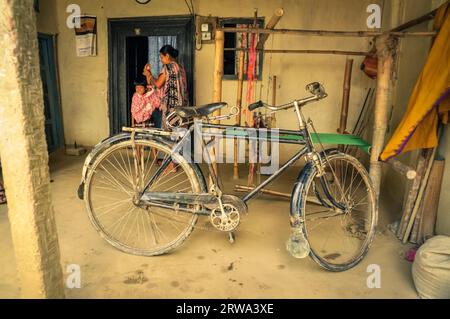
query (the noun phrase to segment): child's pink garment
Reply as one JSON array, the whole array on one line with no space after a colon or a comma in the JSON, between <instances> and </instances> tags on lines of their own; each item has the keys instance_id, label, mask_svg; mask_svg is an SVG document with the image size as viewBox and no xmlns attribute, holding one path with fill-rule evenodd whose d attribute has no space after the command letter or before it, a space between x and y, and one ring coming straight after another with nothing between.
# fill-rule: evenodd
<instances>
[{"instance_id":1,"label":"child's pink garment","mask_svg":"<svg viewBox=\"0 0 450 319\"><path fill-rule=\"evenodd\" d=\"M154 109L159 108L160 102L157 91L153 90L141 95L135 92L132 99L131 112L134 119L137 123L141 123L149 120L151 116Z\"/></svg>"}]
</instances>

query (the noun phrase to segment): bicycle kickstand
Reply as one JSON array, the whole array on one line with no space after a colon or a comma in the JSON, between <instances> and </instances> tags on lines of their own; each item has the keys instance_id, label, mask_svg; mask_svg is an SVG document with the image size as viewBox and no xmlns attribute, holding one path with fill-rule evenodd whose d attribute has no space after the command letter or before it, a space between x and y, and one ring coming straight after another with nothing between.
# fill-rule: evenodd
<instances>
[{"instance_id":1,"label":"bicycle kickstand","mask_svg":"<svg viewBox=\"0 0 450 319\"><path fill-rule=\"evenodd\" d=\"M230 244L234 244L235 242L235 233L233 232L228 232L228 242L229 240Z\"/></svg>"}]
</instances>

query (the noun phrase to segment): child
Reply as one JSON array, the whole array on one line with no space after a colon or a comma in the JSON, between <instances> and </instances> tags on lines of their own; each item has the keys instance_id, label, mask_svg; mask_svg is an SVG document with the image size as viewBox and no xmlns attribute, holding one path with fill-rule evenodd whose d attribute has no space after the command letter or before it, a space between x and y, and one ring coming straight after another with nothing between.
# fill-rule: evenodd
<instances>
[{"instance_id":1,"label":"child","mask_svg":"<svg viewBox=\"0 0 450 319\"><path fill-rule=\"evenodd\" d=\"M150 87L148 92L146 92L147 83L145 79L138 79L134 82L135 88L135 92L133 96L131 108L133 127L135 123L145 126L150 119L154 109L159 107L156 97L156 92Z\"/></svg>"}]
</instances>

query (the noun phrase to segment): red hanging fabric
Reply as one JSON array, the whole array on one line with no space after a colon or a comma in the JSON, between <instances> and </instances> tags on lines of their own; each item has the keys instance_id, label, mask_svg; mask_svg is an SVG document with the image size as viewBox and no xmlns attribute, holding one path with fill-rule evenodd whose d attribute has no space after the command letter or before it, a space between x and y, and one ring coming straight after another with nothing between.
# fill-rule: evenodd
<instances>
[{"instance_id":1,"label":"red hanging fabric","mask_svg":"<svg viewBox=\"0 0 450 319\"><path fill-rule=\"evenodd\" d=\"M256 69L257 53L256 49L257 41L257 33L252 33L251 37L249 49L247 76L247 106L254 102L254 82L256 78ZM251 112L247 109L245 111L245 117L247 126L252 127L253 125L253 120Z\"/></svg>"}]
</instances>

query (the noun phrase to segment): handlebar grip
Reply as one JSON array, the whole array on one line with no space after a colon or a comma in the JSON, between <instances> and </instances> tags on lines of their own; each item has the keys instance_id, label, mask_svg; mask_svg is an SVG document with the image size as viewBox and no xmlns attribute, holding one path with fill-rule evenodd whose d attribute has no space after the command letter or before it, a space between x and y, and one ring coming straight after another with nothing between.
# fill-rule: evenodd
<instances>
[{"instance_id":1,"label":"handlebar grip","mask_svg":"<svg viewBox=\"0 0 450 319\"><path fill-rule=\"evenodd\" d=\"M250 111L254 111L254 110L259 108L262 107L263 107L263 103L262 101L258 101L258 102L253 103L248 106L248 108Z\"/></svg>"}]
</instances>

